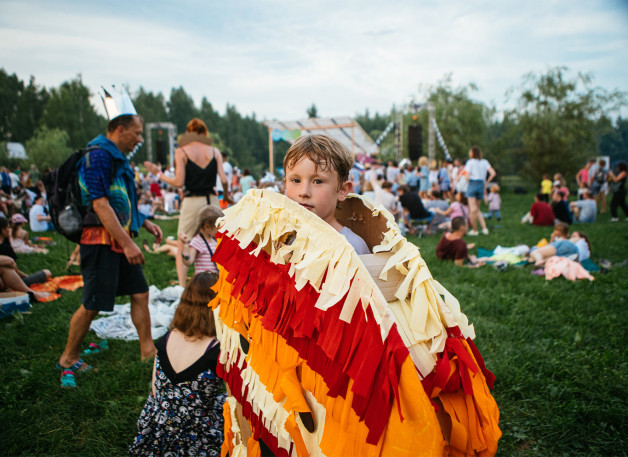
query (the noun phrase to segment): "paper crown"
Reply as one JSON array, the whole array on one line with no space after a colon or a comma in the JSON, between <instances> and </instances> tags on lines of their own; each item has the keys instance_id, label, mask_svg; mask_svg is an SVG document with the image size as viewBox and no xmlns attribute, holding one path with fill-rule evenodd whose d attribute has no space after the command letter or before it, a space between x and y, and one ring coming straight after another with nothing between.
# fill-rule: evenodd
<instances>
[{"instance_id":1,"label":"paper crown","mask_svg":"<svg viewBox=\"0 0 628 457\"><path fill-rule=\"evenodd\" d=\"M119 88L112 84L108 89L102 86L103 93L101 95L107 115L110 120L122 115L135 115L137 114L136 110L128 93L124 87Z\"/></svg>"}]
</instances>

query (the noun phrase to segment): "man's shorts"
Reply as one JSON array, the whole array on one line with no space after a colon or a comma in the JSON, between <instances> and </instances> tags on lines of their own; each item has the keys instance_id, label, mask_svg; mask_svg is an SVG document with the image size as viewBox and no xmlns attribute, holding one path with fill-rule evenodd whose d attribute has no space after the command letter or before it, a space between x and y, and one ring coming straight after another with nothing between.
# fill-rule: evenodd
<instances>
[{"instance_id":1,"label":"man's shorts","mask_svg":"<svg viewBox=\"0 0 628 457\"><path fill-rule=\"evenodd\" d=\"M467 187L466 196L468 198L475 198L479 200L484 199L484 181L480 180L470 180Z\"/></svg>"},{"instance_id":2,"label":"man's shorts","mask_svg":"<svg viewBox=\"0 0 628 457\"><path fill-rule=\"evenodd\" d=\"M81 273L83 277L84 285L82 298L84 309L99 311L113 311L115 296L143 293L148 292L148 286L141 265L130 265L124 254L113 252L108 245L86 245L80 244L81 264Z\"/></svg>"}]
</instances>

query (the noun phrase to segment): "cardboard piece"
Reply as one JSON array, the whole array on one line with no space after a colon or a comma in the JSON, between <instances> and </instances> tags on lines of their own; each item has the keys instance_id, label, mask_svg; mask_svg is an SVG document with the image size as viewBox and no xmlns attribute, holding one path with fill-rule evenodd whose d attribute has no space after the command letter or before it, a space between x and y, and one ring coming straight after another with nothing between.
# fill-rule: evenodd
<instances>
[{"instance_id":1,"label":"cardboard piece","mask_svg":"<svg viewBox=\"0 0 628 457\"><path fill-rule=\"evenodd\" d=\"M384 237L384 233L388 231L386 224L386 218L381 215L373 216L371 210L365 206L360 198L348 198L342 202L336 210L335 215L340 224L346 226L363 239L366 243L372 252L373 247L379 245L382 241Z\"/></svg>"},{"instance_id":2,"label":"cardboard piece","mask_svg":"<svg viewBox=\"0 0 628 457\"><path fill-rule=\"evenodd\" d=\"M391 302L396 300L395 293L405 278L405 276L395 268L388 270L386 280L379 279L379 275L393 253L377 253L375 254L359 255L360 259L364 264L373 280L382 293L387 302Z\"/></svg>"}]
</instances>

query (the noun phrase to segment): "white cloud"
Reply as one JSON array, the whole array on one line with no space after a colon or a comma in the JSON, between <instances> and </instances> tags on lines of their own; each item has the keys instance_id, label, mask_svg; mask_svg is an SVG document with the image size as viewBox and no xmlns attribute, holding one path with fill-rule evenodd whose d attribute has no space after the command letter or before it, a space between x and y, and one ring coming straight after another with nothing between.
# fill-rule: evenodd
<instances>
[{"instance_id":1,"label":"white cloud","mask_svg":"<svg viewBox=\"0 0 628 457\"><path fill-rule=\"evenodd\" d=\"M304 116L306 107L315 102L322 115L354 114L365 110L385 112L416 95L420 84L434 84L451 72L454 85L476 82L480 89L476 98L502 105L506 89L519 84L523 74L565 64L575 71L594 71L597 83L612 88L625 86L628 13L605 1L597 3L533 0L520 7L507 2L443 2L409 1L313 2L302 5L283 1L245 2L236 5L186 1L178 4L155 0L149 4L112 1L106 11L101 4L70 1L63 2L0 2L0 60L8 72L15 72L24 79L34 74L40 83L53 87L79 73L94 92L100 85L121 81L169 96L171 87L183 86L198 104L203 95L220 111L230 102L244 114L255 112L259 118L287 119Z\"/></svg>"}]
</instances>

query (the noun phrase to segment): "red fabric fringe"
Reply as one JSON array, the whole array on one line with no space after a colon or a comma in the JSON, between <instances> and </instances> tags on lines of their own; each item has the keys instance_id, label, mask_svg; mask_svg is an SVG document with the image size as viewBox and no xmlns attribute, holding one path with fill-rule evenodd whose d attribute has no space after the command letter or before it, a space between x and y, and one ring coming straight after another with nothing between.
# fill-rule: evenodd
<instances>
[{"instance_id":1,"label":"red fabric fringe","mask_svg":"<svg viewBox=\"0 0 628 457\"><path fill-rule=\"evenodd\" d=\"M288 274L291 265L280 265L272 263L268 255L262 251L257 257L247 253L256 247L252 244L243 250L235 239L221 234L221 241L212 259L228 271L227 280L234 285L232 295L246 306L251 306L254 313L260 316L263 327L280 335L293 347L312 369L321 374L329 388L329 395L346 397L349 379L354 379L352 408L369 429L368 444L377 444L387 425L393 399L397 399L401 416L398 388L401 366L409 354L395 326L392 327L385 341L381 341L380 328L376 323L370 308L364 312L359 304L349 324L339 318L346 295L336 305L324 312L314 307L319 295L311 285L306 284L301 291L296 291L294 281Z\"/></svg>"},{"instance_id":2,"label":"red fabric fringe","mask_svg":"<svg viewBox=\"0 0 628 457\"><path fill-rule=\"evenodd\" d=\"M277 437L268 430L264 424L261 414L255 414L250 403L246 400L248 393L248 387L246 387L243 394L242 385L242 371L248 366L244 360L242 369L238 368L237 364L234 364L230 371L225 371L225 366L220 363L217 364L217 375L225 381L230 387L232 396L241 404L243 416L250 422L253 433L253 438L259 442L260 438L277 457L290 457L292 450L292 443L289 451L279 447Z\"/></svg>"}]
</instances>

